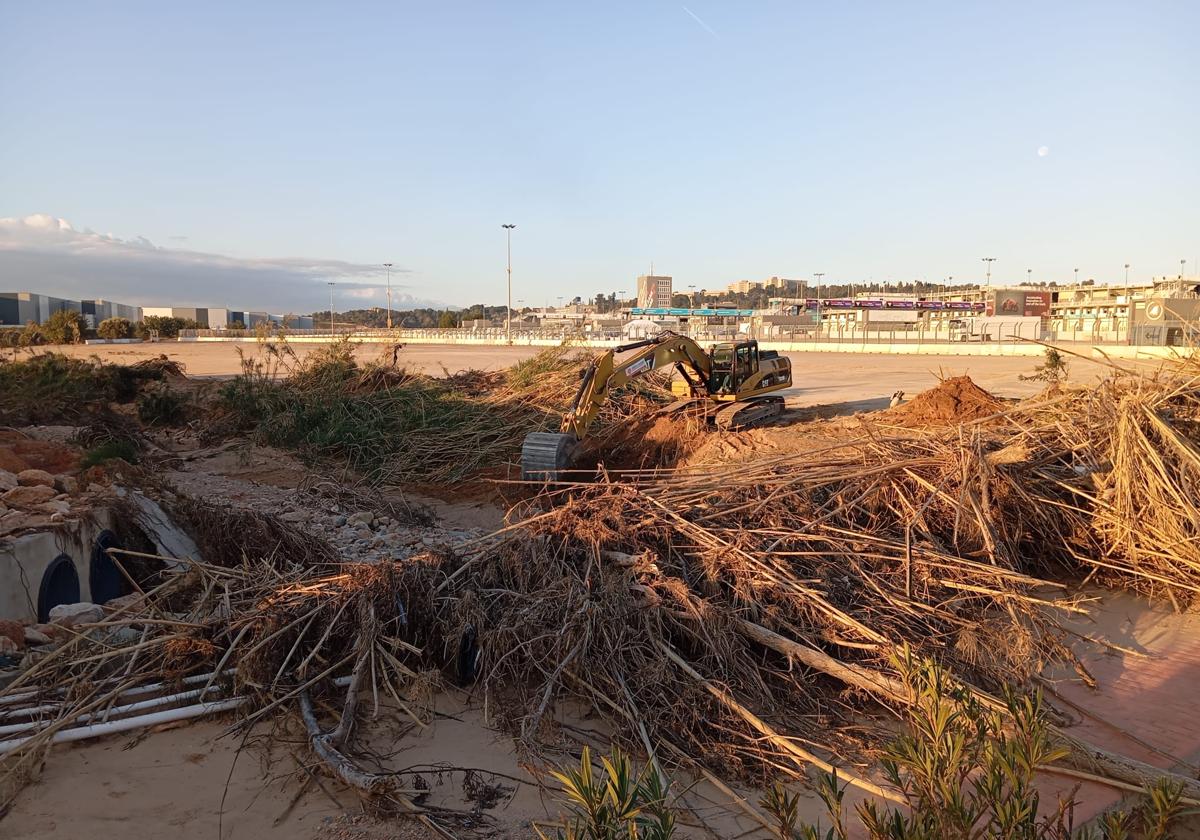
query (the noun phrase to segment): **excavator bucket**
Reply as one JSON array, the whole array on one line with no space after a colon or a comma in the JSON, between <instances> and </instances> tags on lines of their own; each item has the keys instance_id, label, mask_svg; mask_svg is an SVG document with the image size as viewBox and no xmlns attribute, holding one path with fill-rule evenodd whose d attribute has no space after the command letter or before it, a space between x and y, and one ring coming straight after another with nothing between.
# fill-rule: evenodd
<instances>
[{"instance_id":1,"label":"excavator bucket","mask_svg":"<svg viewBox=\"0 0 1200 840\"><path fill-rule=\"evenodd\" d=\"M567 433L535 432L527 434L522 447L522 480L559 481L565 471L571 469L579 442L575 435Z\"/></svg>"}]
</instances>

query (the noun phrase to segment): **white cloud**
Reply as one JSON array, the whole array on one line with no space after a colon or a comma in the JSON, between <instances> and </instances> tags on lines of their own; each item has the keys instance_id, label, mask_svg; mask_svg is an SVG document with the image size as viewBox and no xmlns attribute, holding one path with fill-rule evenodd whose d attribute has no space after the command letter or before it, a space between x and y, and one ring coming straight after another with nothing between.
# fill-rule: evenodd
<instances>
[{"instance_id":1,"label":"white cloud","mask_svg":"<svg viewBox=\"0 0 1200 840\"><path fill-rule=\"evenodd\" d=\"M35 214L21 218L0 218L0 291L35 291L73 298L103 298L136 305L183 305L212 306L281 312L309 312L328 308L328 281L335 281L337 298L353 298L356 306L385 305L382 266L334 260L293 257L247 259L157 245L142 236L127 239L75 227L66 220L46 214ZM399 308L432 304L413 297L397 279L404 279L405 269L392 268L393 305Z\"/></svg>"}]
</instances>

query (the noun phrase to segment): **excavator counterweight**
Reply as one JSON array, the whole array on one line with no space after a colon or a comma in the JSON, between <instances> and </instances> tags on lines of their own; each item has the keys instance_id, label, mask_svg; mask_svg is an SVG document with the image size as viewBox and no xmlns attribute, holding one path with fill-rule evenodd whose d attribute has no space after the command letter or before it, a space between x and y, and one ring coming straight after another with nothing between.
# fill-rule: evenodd
<instances>
[{"instance_id":1,"label":"excavator counterweight","mask_svg":"<svg viewBox=\"0 0 1200 840\"><path fill-rule=\"evenodd\" d=\"M666 331L655 338L618 347L599 355L583 373L578 391L557 432L531 432L522 445L522 478L528 480L560 481L571 468L582 442L610 394L636 377L673 364L680 378L671 389L687 403L703 402L709 404L708 416L721 429L740 429L778 415L784 403L780 396L764 396L791 386L791 362L774 351L760 351L756 340L715 344L708 352L692 339ZM616 354L627 354L617 361Z\"/></svg>"}]
</instances>

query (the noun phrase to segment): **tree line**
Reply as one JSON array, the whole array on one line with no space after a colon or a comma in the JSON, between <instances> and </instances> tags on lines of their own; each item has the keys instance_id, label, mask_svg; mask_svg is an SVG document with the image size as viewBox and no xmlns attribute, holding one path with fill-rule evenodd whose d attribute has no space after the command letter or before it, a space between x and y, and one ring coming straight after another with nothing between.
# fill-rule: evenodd
<instances>
[{"instance_id":1,"label":"tree line","mask_svg":"<svg viewBox=\"0 0 1200 840\"><path fill-rule=\"evenodd\" d=\"M92 329L82 314L71 310L55 311L42 325L30 320L23 328L8 328L0 330L0 346L32 346L81 343L89 338L120 339L139 338L145 340L155 331L160 338L176 338L182 329L196 329L202 326L194 320L164 316L147 316L139 322L120 317L105 319Z\"/></svg>"}]
</instances>

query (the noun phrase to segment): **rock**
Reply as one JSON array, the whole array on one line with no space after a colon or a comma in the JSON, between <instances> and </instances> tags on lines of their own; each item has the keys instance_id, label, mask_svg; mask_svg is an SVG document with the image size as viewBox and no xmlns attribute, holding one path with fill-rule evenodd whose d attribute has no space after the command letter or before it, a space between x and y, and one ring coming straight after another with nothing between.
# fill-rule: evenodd
<instances>
[{"instance_id":1,"label":"rock","mask_svg":"<svg viewBox=\"0 0 1200 840\"><path fill-rule=\"evenodd\" d=\"M16 621L0 619L0 638L6 638L12 641L18 649L25 646L25 634L23 625Z\"/></svg>"},{"instance_id":2,"label":"rock","mask_svg":"<svg viewBox=\"0 0 1200 840\"><path fill-rule=\"evenodd\" d=\"M347 517L344 515L337 515L331 520L330 525L333 527L341 527L347 524Z\"/></svg>"},{"instance_id":3,"label":"rock","mask_svg":"<svg viewBox=\"0 0 1200 840\"><path fill-rule=\"evenodd\" d=\"M13 640L5 636L0 636L0 655L10 655L18 653L20 649Z\"/></svg>"},{"instance_id":4,"label":"rock","mask_svg":"<svg viewBox=\"0 0 1200 840\"><path fill-rule=\"evenodd\" d=\"M347 523L353 525L363 525L370 526L374 519L374 514L369 511L359 511L347 517Z\"/></svg>"},{"instance_id":5,"label":"rock","mask_svg":"<svg viewBox=\"0 0 1200 840\"><path fill-rule=\"evenodd\" d=\"M32 626L24 627L24 640L27 645L46 645L52 643L52 638L48 635L36 629Z\"/></svg>"},{"instance_id":6,"label":"rock","mask_svg":"<svg viewBox=\"0 0 1200 840\"><path fill-rule=\"evenodd\" d=\"M96 623L104 620L104 609L99 605L85 602L59 605L51 609L49 615L51 623L57 624L63 627L75 627L82 624Z\"/></svg>"},{"instance_id":7,"label":"rock","mask_svg":"<svg viewBox=\"0 0 1200 840\"><path fill-rule=\"evenodd\" d=\"M46 623L48 624L32 624L25 628L27 640L30 632L34 633L51 641L66 639L71 634L60 625Z\"/></svg>"},{"instance_id":8,"label":"rock","mask_svg":"<svg viewBox=\"0 0 1200 840\"><path fill-rule=\"evenodd\" d=\"M58 499L54 499L37 505L35 509L41 512L63 516L69 513L71 509L69 503L63 500Z\"/></svg>"},{"instance_id":9,"label":"rock","mask_svg":"<svg viewBox=\"0 0 1200 840\"><path fill-rule=\"evenodd\" d=\"M291 511L282 514L278 517L280 521L291 523L298 523L307 522L309 517L307 513L303 511Z\"/></svg>"},{"instance_id":10,"label":"rock","mask_svg":"<svg viewBox=\"0 0 1200 840\"><path fill-rule=\"evenodd\" d=\"M97 493L102 492L106 489L104 485L94 482L90 482L87 486L87 492L92 493Z\"/></svg>"},{"instance_id":11,"label":"rock","mask_svg":"<svg viewBox=\"0 0 1200 840\"><path fill-rule=\"evenodd\" d=\"M7 505L15 507L30 507L52 500L56 494L51 481L51 486L40 485L36 486L20 486L10 489L0 497Z\"/></svg>"},{"instance_id":12,"label":"rock","mask_svg":"<svg viewBox=\"0 0 1200 840\"><path fill-rule=\"evenodd\" d=\"M6 492L18 486L19 482L15 474L6 470L0 469L0 492Z\"/></svg>"},{"instance_id":13,"label":"rock","mask_svg":"<svg viewBox=\"0 0 1200 840\"><path fill-rule=\"evenodd\" d=\"M20 485L33 487L34 486L43 486L53 488L55 484L54 476L45 470L35 469L27 469L18 473L17 478Z\"/></svg>"},{"instance_id":14,"label":"rock","mask_svg":"<svg viewBox=\"0 0 1200 840\"><path fill-rule=\"evenodd\" d=\"M65 475L59 475L55 477L55 486L61 492L70 495L74 495L78 493L79 489L79 484L78 480L71 476Z\"/></svg>"},{"instance_id":15,"label":"rock","mask_svg":"<svg viewBox=\"0 0 1200 840\"><path fill-rule=\"evenodd\" d=\"M38 515L12 510L0 517L0 536L15 532L23 529L37 526L44 523L44 517Z\"/></svg>"}]
</instances>

